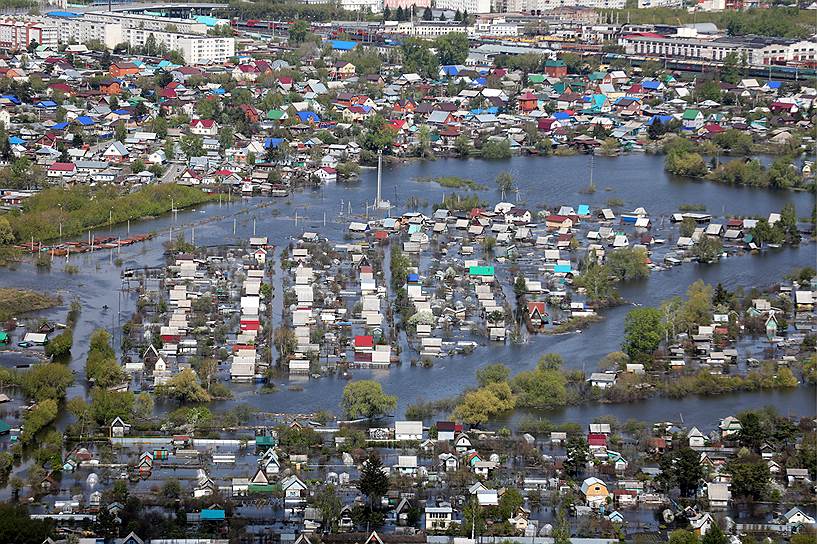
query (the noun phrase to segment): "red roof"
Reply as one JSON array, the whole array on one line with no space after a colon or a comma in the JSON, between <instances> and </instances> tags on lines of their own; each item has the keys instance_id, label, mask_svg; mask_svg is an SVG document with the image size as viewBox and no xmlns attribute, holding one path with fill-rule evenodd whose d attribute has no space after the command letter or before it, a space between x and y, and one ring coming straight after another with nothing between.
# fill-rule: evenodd
<instances>
[{"instance_id":1,"label":"red roof","mask_svg":"<svg viewBox=\"0 0 817 544\"><path fill-rule=\"evenodd\" d=\"M72 163L58 162L54 162L48 169L54 171L60 171L69 172L75 170L75 165Z\"/></svg>"},{"instance_id":2,"label":"red roof","mask_svg":"<svg viewBox=\"0 0 817 544\"><path fill-rule=\"evenodd\" d=\"M191 126L201 126L205 128L212 128L214 124L214 120L210 119L196 119L192 121L191 122Z\"/></svg>"},{"instance_id":3,"label":"red roof","mask_svg":"<svg viewBox=\"0 0 817 544\"><path fill-rule=\"evenodd\" d=\"M373 336L367 335L361 335L355 336L354 343L356 348L370 348L374 346Z\"/></svg>"},{"instance_id":4,"label":"red roof","mask_svg":"<svg viewBox=\"0 0 817 544\"><path fill-rule=\"evenodd\" d=\"M587 441L590 446L606 446L607 442L607 438L604 434L592 433L587 434Z\"/></svg>"}]
</instances>

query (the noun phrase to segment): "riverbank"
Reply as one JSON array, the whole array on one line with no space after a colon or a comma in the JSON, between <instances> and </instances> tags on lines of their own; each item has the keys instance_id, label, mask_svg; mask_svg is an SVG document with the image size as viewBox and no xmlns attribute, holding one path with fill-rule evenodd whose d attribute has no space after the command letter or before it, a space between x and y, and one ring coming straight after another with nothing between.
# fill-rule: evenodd
<instances>
[{"instance_id":1,"label":"riverbank","mask_svg":"<svg viewBox=\"0 0 817 544\"><path fill-rule=\"evenodd\" d=\"M60 304L59 297L48 295L30 290L26 289L8 288L0 288L0 323L14 317L34 311L43 310L54 307Z\"/></svg>"},{"instance_id":2,"label":"riverbank","mask_svg":"<svg viewBox=\"0 0 817 544\"><path fill-rule=\"evenodd\" d=\"M8 220L17 244L47 242L63 238L79 237L87 232L144 218L154 218L174 210L182 209L228 197L204 192L196 188L172 184L161 184L146 187L131 193L123 193L118 188L107 186L96 188L83 187L47 189L27 199L21 212L12 212L5 215Z\"/></svg>"}]
</instances>

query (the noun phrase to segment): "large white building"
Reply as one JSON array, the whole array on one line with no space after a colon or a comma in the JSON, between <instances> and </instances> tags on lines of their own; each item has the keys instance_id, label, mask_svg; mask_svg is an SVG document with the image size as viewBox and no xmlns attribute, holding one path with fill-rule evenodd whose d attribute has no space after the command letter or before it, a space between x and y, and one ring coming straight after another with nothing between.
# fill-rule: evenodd
<instances>
[{"instance_id":1,"label":"large white building","mask_svg":"<svg viewBox=\"0 0 817 544\"><path fill-rule=\"evenodd\" d=\"M509 22L503 17L488 17L484 18L477 18L474 26L468 28L468 34L470 38L491 37L512 37L521 35L523 32L523 25L513 22Z\"/></svg>"},{"instance_id":2,"label":"large white building","mask_svg":"<svg viewBox=\"0 0 817 544\"><path fill-rule=\"evenodd\" d=\"M638 0L638 8L642 9L662 7L665 8L681 8L685 5L683 0Z\"/></svg>"},{"instance_id":3,"label":"large white building","mask_svg":"<svg viewBox=\"0 0 817 544\"><path fill-rule=\"evenodd\" d=\"M26 18L24 19L9 19L0 20L0 48L7 50L13 51L21 49L26 49L33 39L39 45L45 45L53 47L57 46L59 38L58 28L54 24L44 21Z\"/></svg>"},{"instance_id":4,"label":"large white building","mask_svg":"<svg viewBox=\"0 0 817 544\"><path fill-rule=\"evenodd\" d=\"M192 36L193 35L180 36L176 39L177 46L173 48L180 51L186 63L196 65L211 63L219 64L225 62L235 55L235 38Z\"/></svg>"},{"instance_id":5,"label":"large white building","mask_svg":"<svg viewBox=\"0 0 817 544\"><path fill-rule=\"evenodd\" d=\"M817 42L782 38L760 37L726 37L709 40L695 37L664 36L644 33L622 36L621 42L627 54L647 55L665 58L723 61L728 54L735 53L741 58L745 57L750 65L765 65L813 61L817 58Z\"/></svg>"},{"instance_id":6,"label":"large white building","mask_svg":"<svg viewBox=\"0 0 817 544\"><path fill-rule=\"evenodd\" d=\"M339 4L342 9L349 11L367 11L373 13L381 13L383 10L383 0L339 0Z\"/></svg>"},{"instance_id":7,"label":"large white building","mask_svg":"<svg viewBox=\"0 0 817 544\"><path fill-rule=\"evenodd\" d=\"M626 6L626 0L507 0L507 12L517 13L541 14L548 11L560 8L570 8L583 7L595 9L624 9Z\"/></svg>"},{"instance_id":8,"label":"large white building","mask_svg":"<svg viewBox=\"0 0 817 544\"><path fill-rule=\"evenodd\" d=\"M170 50L179 51L187 64L223 63L235 55L235 38L207 36L207 25L192 20L174 19L110 12L93 12L80 16L65 17L61 16L51 17L46 19L58 29L59 43L86 43L90 41L98 41L111 50L122 43L134 47L144 46L149 37L153 36L156 44Z\"/></svg>"},{"instance_id":9,"label":"large white building","mask_svg":"<svg viewBox=\"0 0 817 544\"><path fill-rule=\"evenodd\" d=\"M435 5L436 9L444 10L459 11L462 13L467 12L471 14L491 13L491 0L436 0Z\"/></svg>"}]
</instances>

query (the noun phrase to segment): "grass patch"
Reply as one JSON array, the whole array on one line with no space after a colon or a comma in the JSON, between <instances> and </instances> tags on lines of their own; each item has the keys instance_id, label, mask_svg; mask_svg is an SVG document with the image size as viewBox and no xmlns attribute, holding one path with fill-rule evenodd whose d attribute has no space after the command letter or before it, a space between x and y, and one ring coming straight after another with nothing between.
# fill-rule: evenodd
<instances>
[{"instance_id":1,"label":"grass patch","mask_svg":"<svg viewBox=\"0 0 817 544\"><path fill-rule=\"evenodd\" d=\"M0 288L0 321L5 321L15 316L29 312L46 309L58 305L60 301L59 297L47 295L30 290L11 288Z\"/></svg>"},{"instance_id":2,"label":"grass patch","mask_svg":"<svg viewBox=\"0 0 817 544\"><path fill-rule=\"evenodd\" d=\"M465 188L473 190L483 190L487 188L471 179L454 176L443 176L439 177L421 177L415 178L417 182L426 183L436 183L442 187L447 188Z\"/></svg>"},{"instance_id":3,"label":"grass patch","mask_svg":"<svg viewBox=\"0 0 817 544\"><path fill-rule=\"evenodd\" d=\"M59 228L61 223L63 236L68 239L109 224L114 225L145 217L155 217L170 211L172 206L179 209L217 200L219 195L205 193L198 189L174 184L159 184L146 187L131 193L112 186L94 188L84 187L46 189L26 200L22 210L6 214L16 239L20 243L30 241L47 241L59 238Z\"/></svg>"},{"instance_id":4,"label":"grass patch","mask_svg":"<svg viewBox=\"0 0 817 544\"><path fill-rule=\"evenodd\" d=\"M684 203L679 206L679 211L684 212L703 212L707 209L705 204L697 203Z\"/></svg>"},{"instance_id":5,"label":"grass patch","mask_svg":"<svg viewBox=\"0 0 817 544\"><path fill-rule=\"evenodd\" d=\"M574 317L569 319L554 327L550 330L545 332L551 334L559 334L579 330L590 324L600 321L604 318L597 314L592 316L582 317Z\"/></svg>"}]
</instances>

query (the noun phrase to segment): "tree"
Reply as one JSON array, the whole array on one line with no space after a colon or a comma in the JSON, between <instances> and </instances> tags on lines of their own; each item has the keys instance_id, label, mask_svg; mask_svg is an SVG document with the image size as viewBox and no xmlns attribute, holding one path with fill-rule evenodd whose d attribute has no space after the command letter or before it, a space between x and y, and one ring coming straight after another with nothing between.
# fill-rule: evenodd
<instances>
[{"instance_id":1,"label":"tree","mask_svg":"<svg viewBox=\"0 0 817 544\"><path fill-rule=\"evenodd\" d=\"M400 48L403 61L403 68L404 72L409 73L415 72L426 78L436 78L439 64L437 57L431 52L425 41L417 38L409 38L404 40Z\"/></svg>"},{"instance_id":2,"label":"tree","mask_svg":"<svg viewBox=\"0 0 817 544\"><path fill-rule=\"evenodd\" d=\"M314 505L321 513L322 528L330 530L335 527L340 514L343 504L333 485L329 484L317 493L314 500Z\"/></svg>"},{"instance_id":3,"label":"tree","mask_svg":"<svg viewBox=\"0 0 817 544\"><path fill-rule=\"evenodd\" d=\"M751 456L739 457L727 464L727 469L732 476L731 490L733 497L744 497L750 500L757 501L762 500L767 493L770 477L770 473L768 464L758 456L750 455Z\"/></svg>"},{"instance_id":4,"label":"tree","mask_svg":"<svg viewBox=\"0 0 817 544\"><path fill-rule=\"evenodd\" d=\"M462 400L456 407L453 414L455 418L473 425L484 423L489 421L491 417L499 413L511 410L515 407L516 401L510 386L507 382L490 382L486 386L465 393Z\"/></svg>"},{"instance_id":5,"label":"tree","mask_svg":"<svg viewBox=\"0 0 817 544\"><path fill-rule=\"evenodd\" d=\"M307 35L311 29L309 22L303 19L298 19L289 27L289 41L294 44L298 44L303 43L306 39Z\"/></svg>"},{"instance_id":6,"label":"tree","mask_svg":"<svg viewBox=\"0 0 817 544\"><path fill-rule=\"evenodd\" d=\"M134 174L137 174L145 170L146 166L144 162L141 158L137 158L131 165L131 169Z\"/></svg>"},{"instance_id":7,"label":"tree","mask_svg":"<svg viewBox=\"0 0 817 544\"><path fill-rule=\"evenodd\" d=\"M500 140L490 140L482 146L481 151L482 158L488 160L500 160L509 159L511 156L510 142L506 139L502 139Z\"/></svg>"},{"instance_id":8,"label":"tree","mask_svg":"<svg viewBox=\"0 0 817 544\"><path fill-rule=\"evenodd\" d=\"M575 280L576 285L585 289L589 301L593 303L604 303L614 296L616 292L610 279L611 274L608 266L598 264L592 255L586 262L585 268Z\"/></svg>"},{"instance_id":9,"label":"tree","mask_svg":"<svg viewBox=\"0 0 817 544\"><path fill-rule=\"evenodd\" d=\"M781 210L781 218L779 223L785 234L786 242L792 244L796 244L800 242L801 238L797 225L797 215L795 206L791 203L787 203Z\"/></svg>"},{"instance_id":10,"label":"tree","mask_svg":"<svg viewBox=\"0 0 817 544\"><path fill-rule=\"evenodd\" d=\"M701 263L711 263L719 258L723 249L722 244L719 238L704 235L693 247L692 252L693 256Z\"/></svg>"},{"instance_id":11,"label":"tree","mask_svg":"<svg viewBox=\"0 0 817 544\"><path fill-rule=\"evenodd\" d=\"M499 191L504 194L509 192L513 189L514 183L513 175L509 171L505 170L497 174L496 180L496 184Z\"/></svg>"},{"instance_id":12,"label":"tree","mask_svg":"<svg viewBox=\"0 0 817 544\"><path fill-rule=\"evenodd\" d=\"M430 21L433 19L433 15L432 11L430 7L426 7L422 15L422 19L425 21Z\"/></svg>"},{"instance_id":13,"label":"tree","mask_svg":"<svg viewBox=\"0 0 817 544\"><path fill-rule=\"evenodd\" d=\"M567 474L573 477L577 477L586 467L590 459L589 447L584 435L571 435L566 444L566 458L564 462L564 469Z\"/></svg>"},{"instance_id":14,"label":"tree","mask_svg":"<svg viewBox=\"0 0 817 544\"><path fill-rule=\"evenodd\" d=\"M524 499L521 493L514 487L508 487L500 498L498 507L499 513L497 517L502 520L506 520L514 516L516 512L524 503Z\"/></svg>"},{"instance_id":15,"label":"tree","mask_svg":"<svg viewBox=\"0 0 817 544\"><path fill-rule=\"evenodd\" d=\"M721 80L722 80L728 83L736 83L739 79L738 65L739 59L736 52L729 52L723 59L723 65L721 69Z\"/></svg>"},{"instance_id":16,"label":"tree","mask_svg":"<svg viewBox=\"0 0 817 544\"><path fill-rule=\"evenodd\" d=\"M167 382L156 387L156 395L166 397L175 398L181 403L202 403L210 401L210 395L202 387L199 383L195 372L190 368L186 368Z\"/></svg>"},{"instance_id":17,"label":"tree","mask_svg":"<svg viewBox=\"0 0 817 544\"><path fill-rule=\"evenodd\" d=\"M482 387L486 386L491 383L507 381L510 375L510 369L502 363L494 363L477 370L476 375L478 383Z\"/></svg>"},{"instance_id":18,"label":"tree","mask_svg":"<svg viewBox=\"0 0 817 544\"><path fill-rule=\"evenodd\" d=\"M664 333L664 326L661 313L657 308L646 307L630 310L625 319L624 341L621 349L634 361L644 362L651 359L653 353L659 346Z\"/></svg>"},{"instance_id":19,"label":"tree","mask_svg":"<svg viewBox=\"0 0 817 544\"><path fill-rule=\"evenodd\" d=\"M383 17L384 21L388 21L391 20L391 11L389 7L385 5L383 12Z\"/></svg>"},{"instance_id":20,"label":"tree","mask_svg":"<svg viewBox=\"0 0 817 544\"><path fill-rule=\"evenodd\" d=\"M357 380L349 383L344 389L342 403L342 407L349 418L366 418L370 419L391 413L397 407L397 397L385 394L380 383L373 380Z\"/></svg>"},{"instance_id":21,"label":"tree","mask_svg":"<svg viewBox=\"0 0 817 544\"><path fill-rule=\"evenodd\" d=\"M92 416L98 425L104 425L109 423L117 417L129 418L133 412L134 394L128 391L124 392L111 391L97 387L92 390L90 408Z\"/></svg>"},{"instance_id":22,"label":"tree","mask_svg":"<svg viewBox=\"0 0 817 544\"><path fill-rule=\"evenodd\" d=\"M53 536L53 522L31 519L24 506L5 503L0 503L0 542L5 542L19 544L42 544L49 536Z\"/></svg>"},{"instance_id":23,"label":"tree","mask_svg":"<svg viewBox=\"0 0 817 544\"><path fill-rule=\"evenodd\" d=\"M645 250L640 247L624 247L612 251L606 258L606 264L610 273L624 281L643 279L649 276L648 257Z\"/></svg>"},{"instance_id":24,"label":"tree","mask_svg":"<svg viewBox=\"0 0 817 544\"><path fill-rule=\"evenodd\" d=\"M119 364L116 359L116 355L110 344L110 336L105 329L98 329L93 332L91 336L89 349L85 367L86 373L86 378L98 387L105 388L121 384L125 379L125 373Z\"/></svg>"},{"instance_id":25,"label":"tree","mask_svg":"<svg viewBox=\"0 0 817 544\"><path fill-rule=\"evenodd\" d=\"M451 32L437 38L434 42L440 64L444 65L463 64L468 56L469 44L466 34L459 32Z\"/></svg>"},{"instance_id":26,"label":"tree","mask_svg":"<svg viewBox=\"0 0 817 544\"><path fill-rule=\"evenodd\" d=\"M686 497L693 496L703 482L704 475L702 466L700 462L700 454L687 446L673 453L668 451L665 455L669 460L668 474L673 482L678 486L682 496Z\"/></svg>"},{"instance_id":27,"label":"tree","mask_svg":"<svg viewBox=\"0 0 817 544\"><path fill-rule=\"evenodd\" d=\"M180 144L182 151L189 157L198 157L204 155L203 141L201 137L196 135L192 135L188 136L186 135L181 137Z\"/></svg>"},{"instance_id":28,"label":"tree","mask_svg":"<svg viewBox=\"0 0 817 544\"><path fill-rule=\"evenodd\" d=\"M539 360L535 369L521 372L512 379L512 389L518 396L518 402L520 406L531 408L547 409L564 406L567 402L567 379L560 369L561 363L561 356L554 354L547 354Z\"/></svg>"},{"instance_id":29,"label":"tree","mask_svg":"<svg viewBox=\"0 0 817 544\"><path fill-rule=\"evenodd\" d=\"M669 544L698 544L698 538L696 534L690 531L682 529L678 529L671 532L669 536Z\"/></svg>"},{"instance_id":30,"label":"tree","mask_svg":"<svg viewBox=\"0 0 817 544\"><path fill-rule=\"evenodd\" d=\"M14 243L15 239L14 234L8 219L4 217L0 217L0 245L6 245Z\"/></svg>"},{"instance_id":31,"label":"tree","mask_svg":"<svg viewBox=\"0 0 817 544\"><path fill-rule=\"evenodd\" d=\"M119 122L115 128L115 139L120 142L124 142L127 137L127 130L123 122Z\"/></svg>"},{"instance_id":32,"label":"tree","mask_svg":"<svg viewBox=\"0 0 817 544\"><path fill-rule=\"evenodd\" d=\"M361 466L360 478L358 484L358 488L368 499L370 510L376 500L378 500L388 492L389 488L389 482L388 477L385 472L383 464L380 458L375 452L371 452L368 457Z\"/></svg>"},{"instance_id":33,"label":"tree","mask_svg":"<svg viewBox=\"0 0 817 544\"><path fill-rule=\"evenodd\" d=\"M717 524L718 523L713 523L711 527L701 539L701 544L729 544L730 540L723 532Z\"/></svg>"},{"instance_id":34,"label":"tree","mask_svg":"<svg viewBox=\"0 0 817 544\"><path fill-rule=\"evenodd\" d=\"M144 420L148 420L152 418L155 403L151 394L144 392L136 396L134 406L134 415L138 418Z\"/></svg>"},{"instance_id":35,"label":"tree","mask_svg":"<svg viewBox=\"0 0 817 544\"><path fill-rule=\"evenodd\" d=\"M35 435L41 430L55 420L58 414L58 405L56 400L52 399L46 399L38 403L26 412L23 419L24 423L23 429L20 438L21 442L25 444L34 439Z\"/></svg>"},{"instance_id":36,"label":"tree","mask_svg":"<svg viewBox=\"0 0 817 544\"><path fill-rule=\"evenodd\" d=\"M45 354L55 360L64 359L70 356L71 349L73 344L73 330L69 327L48 342L45 347Z\"/></svg>"}]
</instances>

